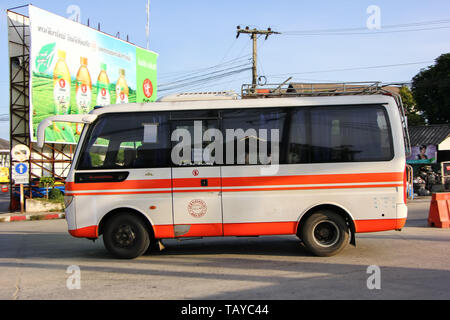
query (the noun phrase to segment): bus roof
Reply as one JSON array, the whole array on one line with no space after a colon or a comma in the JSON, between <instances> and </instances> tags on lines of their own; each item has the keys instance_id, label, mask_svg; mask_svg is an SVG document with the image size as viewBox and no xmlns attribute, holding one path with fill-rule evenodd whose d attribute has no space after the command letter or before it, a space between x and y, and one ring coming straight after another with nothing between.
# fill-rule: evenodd
<instances>
[{"instance_id":1,"label":"bus roof","mask_svg":"<svg viewBox=\"0 0 450 320\"><path fill-rule=\"evenodd\" d=\"M379 94L377 95L362 95L340 96L312 97L294 97L255 99L223 100L205 100L172 101L166 102L160 101L149 103L136 103L113 105L97 108L90 112L90 114L100 115L106 113L123 113L138 112L188 110L217 109L231 109L254 108L302 106L347 105L370 104L382 104L395 103L395 99L388 95Z\"/></svg>"}]
</instances>

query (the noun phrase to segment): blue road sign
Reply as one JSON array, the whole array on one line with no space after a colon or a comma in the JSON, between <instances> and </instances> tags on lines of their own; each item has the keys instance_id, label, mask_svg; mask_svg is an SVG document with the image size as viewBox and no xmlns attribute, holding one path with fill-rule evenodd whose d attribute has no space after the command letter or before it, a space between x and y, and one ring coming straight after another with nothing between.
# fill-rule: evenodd
<instances>
[{"instance_id":1,"label":"blue road sign","mask_svg":"<svg viewBox=\"0 0 450 320\"><path fill-rule=\"evenodd\" d=\"M28 171L28 165L24 163L20 163L15 166L15 172L20 175L23 175L27 173Z\"/></svg>"}]
</instances>

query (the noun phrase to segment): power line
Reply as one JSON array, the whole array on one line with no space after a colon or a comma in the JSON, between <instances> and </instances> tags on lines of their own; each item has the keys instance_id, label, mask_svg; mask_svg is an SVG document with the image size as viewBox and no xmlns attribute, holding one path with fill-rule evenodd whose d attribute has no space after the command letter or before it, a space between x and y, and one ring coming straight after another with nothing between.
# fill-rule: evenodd
<instances>
[{"instance_id":1,"label":"power line","mask_svg":"<svg viewBox=\"0 0 450 320\"><path fill-rule=\"evenodd\" d=\"M429 63L433 63L435 61L422 61L420 62L415 62L398 64L384 65L370 66L360 67L356 67L337 69L323 70L317 71L313 71L294 73L277 74L271 75L267 76L276 77L289 76L303 74L311 74L324 73L335 72L346 71L363 70L370 69L385 68L396 67L414 65Z\"/></svg>"},{"instance_id":2,"label":"power line","mask_svg":"<svg viewBox=\"0 0 450 320\"><path fill-rule=\"evenodd\" d=\"M244 76L246 77L233 78L232 80L229 80L221 82L216 82L213 84L207 85L207 86L203 84L196 85L192 87L189 88L189 90L197 90L206 88L210 88L213 86L217 87L218 85L223 86L233 82L241 81L248 78L248 76ZM209 89L208 91L210 91Z\"/></svg>"},{"instance_id":3,"label":"power line","mask_svg":"<svg viewBox=\"0 0 450 320\"><path fill-rule=\"evenodd\" d=\"M232 43L224 55L220 62L223 62L230 52L231 50L237 42L237 41L236 37L232 42Z\"/></svg>"},{"instance_id":4,"label":"power line","mask_svg":"<svg viewBox=\"0 0 450 320\"><path fill-rule=\"evenodd\" d=\"M200 83L212 80L221 78L238 73L251 69L250 67L245 67L247 68L236 69L238 70L232 70L227 72L209 76L194 80L185 81L181 83L169 85L169 83L166 88L162 88L163 90L167 90L171 88L172 87L176 87L190 85L196 83Z\"/></svg>"},{"instance_id":5,"label":"power line","mask_svg":"<svg viewBox=\"0 0 450 320\"><path fill-rule=\"evenodd\" d=\"M241 70L243 71L232 73L234 74L225 75L220 78L209 79L208 81L196 82L194 82L190 84L168 88L161 90L158 91L161 93L167 94L169 93L178 92L180 91L187 92L190 90L197 88L202 88L206 87L206 83L214 81L213 84L209 84L208 87L211 87L217 85L217 80L228 77L241 72L251 70L251 68L247 68L249 69Z\"/></svg>"},{"instance_id":6,"label":"power line","mask_svg":"<svg viewBox=\"0 0 450 320\"><path fill-rule=\"evenodd\" d=\"M348 28L326 29L314 29L310 30L288 31L284 31L283 34L294 33L299 33L303 32L307 33L328 32L335 32L356 31L367 30L367 27L354 27L352 28ZM434 24L437 24L450 23L450 19L444 19L440 20L437 20L424 22L420 22L403 24L390 25L386 25L382 27L383 29L398 28L404 27L419 26Z\"/></svg>"},{"instance_id":7,"label":"power line","mask_svg":"<svg viewBox=\"0 0 450 320\"><path fill-rule=\"evenodd\" d=\"M247 60L250 55L246 55L246 56L239 57L229 61L215 65L208 67L194 69L188 70L171 72L160 74L159 78L168 78L179 77L182 75L187 75L193 73L198 73L214 69L228 65L231 65L242 62L243 60Z\"/></svg>"},{"instance_id":8,"label":"power line","mask_svg":"<svg viewBox=\"0 0 450 320\"><path fill-rule=\"evenodd\" d=\"M344 35L370 35L383 34L402 33L409 32L426 31L431 30L446 29L450 28L450 26L445 26L443 27L426 28L418 29L405 30L387 31L377 31L359 32L355 32L349 33L351 32L339 33L311 33L293 34L289 34L287 35L306 36L312 36L321 35L325 36Z\"/></svg>"},{"instance_id":9,"label":"power line","mask_svg":"<svg viewBox=\"0 0 450 320\"><path fill-rule=\"evenodd\" d=\"M247 63L239 65L227 68L199 75L188 77L183 78L175 81L173 81L159 85L159 88L163 88L166 86L172 86L179 83L188 82L196 80L200 80L203 78L212 76L217 75L221 76L220 75L231 71L238 68L242 68L249 65Z\"/></svg>"},{"instance_id":10,"label":"power line","mask_svg":"<svg viewBox=\"0 0 450 320\"><path fill-rule=\"evenodd\" d=\"M211 66L202 68L180 71L171 72L160 74L159 77L160 79L165 78L170 78L185 77L190 75L191 74L195 74L210 70L216 69L227 65L231 65L235 64L240 63L246 60L249 60L250 54L245 55L237 57L237 58L224 62Z\"/></svg>"},{"instance_id":11,"label":"power line","mask_svg":"<svg viewBox=\"0 0 450 320\"><path fill-rule=\"evenodd\" d=\"M210 84L198 84L183 88L183 92L204 91L223 91L224 86L230 83L234 82L241 81L248 78L248 76L244 76L246 77L240 77L229 80L217 82L212 83L208 82ZM180 90L175 89L173 90L169 90L164 92L164 95L168 95L170 94L179 92ZM214 88L218 88L220 85L220 89L211 89ZM239 82L239 86L242 84Z\"/></svg>"},{"instance_id":12,"label":"power line","mask_svg":"<svg viewBox=\"0 0 450 320\"><path fill-rule=\"evenodd\" d=\"M207 72L199 72L188 74L182 77L171 79L158 86L163 89L168 86L172 86L177 84L188 83L194 81L200 80L204 78L207 78L214 75L219 75L223 73L229 72L234 70L248 66L249 66L250 62L248 60L246 63L242 63L238 65L231 66L224 69L212 69L215 71Z\"/></svg>"},{"instance_id":13,"label":"power line","mask_svg":"<svg viewBox=\"0 0 450 320\"><path fill-rule=\"evenodd\" d=\"M178 84L167 84L167 87L164 87L158 90L160 92L168 91L176 89L181 88L185 89L195 84L203 84L208 82L213 81L227 77L240 73L253 69L250 67L245 67L247 68L243 68L222 73L213 75L211 74L210 76L197 79L193 80L185 80L182 82L178 81Z\"/></svg>"},{"instance_id":14,"label":"power line","mask_svg":"<svg viewBox=\"0 0 450 320\"><path fill-rule=\"evenodd\" d=\"M237 56L238 57L224 62L222 62L229 54L237 42L235 39L223 57L221 63L213 66L189 71L191 73L187 73L175 75L173 72L167 75L168 81L158 87L163 86L159 91L165 94L169 94L178 90L188 91L194 89L216 86L240 80L244 78L234 78L232 80L228 80L224 82L217 82L217 81L234 76L250 69L248 68L242 68L241 70L237 69L240 66L249 66L251 62L251 54L242 55L245 49L249 46L249 42L245 42L244 46ZM216 70L221 66L232 66L234 67L220 70ZM205 74L206 71L214 71L217 73L212 77L210 76L211 72ZM181 83L173 85L176 81ZM246 64L242 64L245 60ZM167 85L171 87L163 87ZM233 68L237 68L234 71Z\"/></svg>"},{"instance_id":15,"label":"power line","mask_svg":"<svg viewBox=\"0 0 450 320\"><path fill-rule=\"evenodd\" d=\"M306 35L353 35L376 34L386 33L409 32L432 30L450 28L450 26L440 26L436 27L413 29L399 30L381 31L367 31L368 29L363 27L351 28L324 29L308 30L286 31L282 32L283 35L299 35L297 36ZM442 19L439 20L420 22L402 24L390 25L382 26L382 29L394 29L411 28L431 25L435 25L446 24L450 23L450 19ZM356 32L358 31L366 31L364 32Z\"/></svg>"}]
</instances>

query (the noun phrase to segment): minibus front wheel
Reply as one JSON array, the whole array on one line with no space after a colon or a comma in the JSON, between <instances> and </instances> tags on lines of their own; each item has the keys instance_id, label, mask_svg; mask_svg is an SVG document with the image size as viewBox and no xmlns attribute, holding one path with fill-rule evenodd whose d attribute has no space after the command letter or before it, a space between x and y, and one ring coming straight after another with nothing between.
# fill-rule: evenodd
<instances>
[{"instance_id":1,"label":"minibus front wheel","mask_svg":"<svg viewBox=\"0 0 450 320\"><path fill-rule=\"evenodd\" d=\"M146 252L150 245L150 237L144 221L139 217L133 214L127 213L118 213L107 220L103 230L103 241L106 248L111 254L117 258L124 259L133 259L140 256Z\"/></svg>"}]
</instances>

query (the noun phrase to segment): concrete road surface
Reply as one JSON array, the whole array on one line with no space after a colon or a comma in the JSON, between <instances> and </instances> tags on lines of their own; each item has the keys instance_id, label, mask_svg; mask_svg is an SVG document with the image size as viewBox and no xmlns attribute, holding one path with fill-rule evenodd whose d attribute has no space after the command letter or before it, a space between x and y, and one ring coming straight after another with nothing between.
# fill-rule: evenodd
<instances>
[{"instance_id":1,"label":"concrete road surface","mask_svg":"<svg viewBox=\"0 0 450 320\"><path fill-rule=\"evenodd\" d=\"M215 238L185 241L165 240L166 250L127 261L113 259L105 250L101 239L94 243L88 240L72 238L66 231L67 226L64 220L0 223L0 299L228 299L232 300L251 299L450 299L450 229L439 229L426 227L426 219L428 215L429 202L421 200L409 203L410 212L406 227L400 232L394 231L357 235L357 247L349 246L339 255L326 258L311 256L294 236L280 236L253 238Z\"/></svg>"}]
</instances>

